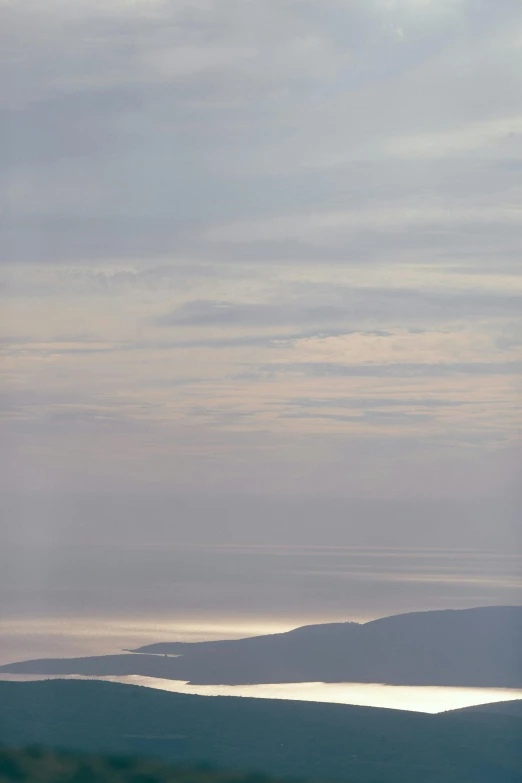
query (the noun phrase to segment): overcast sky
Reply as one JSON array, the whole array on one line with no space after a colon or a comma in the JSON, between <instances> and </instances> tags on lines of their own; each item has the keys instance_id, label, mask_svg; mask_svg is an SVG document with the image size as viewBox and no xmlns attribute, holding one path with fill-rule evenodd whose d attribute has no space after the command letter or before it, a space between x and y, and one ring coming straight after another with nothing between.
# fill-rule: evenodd
<instances>
[{"instance_id":1,"label":"overcast sky","mask_svg":"<svg viewBox=\"0 0 522 783\"><path fill-rule=\"evenodd\" d=\"M385 545L473 546L476 540L511 552L518 544L522 349L520 256L522 232L522 4L517 0L156 0L1 0L0 224L4 458L1 482L13 493L6 522L44 541L80 521L93 542L147 525L161 541L303 542ZM168 497L184 497L171 514ZM196 494L218 499L195 502Z\"/></svg>"}]
</instances>

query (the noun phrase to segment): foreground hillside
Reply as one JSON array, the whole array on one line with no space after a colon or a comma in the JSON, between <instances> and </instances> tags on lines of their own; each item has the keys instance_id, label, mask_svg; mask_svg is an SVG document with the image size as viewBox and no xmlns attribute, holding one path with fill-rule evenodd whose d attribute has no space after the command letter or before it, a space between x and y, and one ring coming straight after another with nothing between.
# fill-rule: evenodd
<instances>
[{"instance_id":1,"label":"foreground hillside","mask_svg":"<svg viewBox=\"0 0 522 783\"><path fill-rule=\"evenodd\" d=\"M468 717L478 715L501 715L522 718L522 700L514 700L512 701L489 703L454 710L446 714L460 715Z\"/></svg>"},{"instance_id":2,"label":"foreground hillside","mask_svg":"<svg viewBox=\"0 0 522 783\"><path fill-rule=\"evenodd\" d=\"M0 783L94 783L278 783L273 779L266 778L259 782L254 775L207 769L203 766L188 768L173 767L158 762L114 756L109 757L52 752L34 747L27 749L16 749L0 748Z\"/></svg>"},{"instance_id":3,"label":"foreground hillside","mask_svg":"<svg viewBox=\"0 0 522 783\"><path fill-rule=\"evenodd\" d=\"M0 667L0 672L37 674L138 675L188 681L203 684L226 684L300 682L382 682L399 685L424 685L522 688L522 606L423 612L394 616L363 624L341 623L308 626L285 633L238 640L186 644L173 642L154 644L125 654L67 659L48 659L18 662Z\"/></svg>"},{"instance_id":4,"label":"foreground hillside","mask_svg":"<svg viewBox=\"0 0 522 783\"><path fill-rule=\"evenodd\" d=\"M429 715L342 705L237 698L190 696L103 682L75 681L47 681L26 683L0 682L0 744L19 747L35 744L87 752L160 758L183 766L206 761L223 769L260 772L281 777L378 783L519 783L522 778L522 722L519 718L482 714L479 721L461 714Z\"/></svg>"}]
</instances>

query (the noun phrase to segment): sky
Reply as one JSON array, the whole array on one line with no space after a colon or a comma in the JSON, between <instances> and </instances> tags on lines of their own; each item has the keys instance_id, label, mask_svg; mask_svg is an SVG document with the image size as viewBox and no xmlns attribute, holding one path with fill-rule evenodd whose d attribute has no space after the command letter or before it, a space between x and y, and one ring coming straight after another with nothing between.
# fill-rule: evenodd
<instances>
[{"instance_id":1,"label":"sky","mask_svg":"<svg viewBox=\"0 0 522 783\"><path fill-rule=\"evenodd\" d=\"M520 602L520 426L522 355L520 251L522 235L522 4L517 0L147 0L0 0L0 295L2 368L1 483L5 499L4 537L13 573L0 579L0 603L10 611L85 610L173 611L210 612L372 616L392 610ZM333 569L324 548L340 559Z\"/></svg>"}]
</instances>

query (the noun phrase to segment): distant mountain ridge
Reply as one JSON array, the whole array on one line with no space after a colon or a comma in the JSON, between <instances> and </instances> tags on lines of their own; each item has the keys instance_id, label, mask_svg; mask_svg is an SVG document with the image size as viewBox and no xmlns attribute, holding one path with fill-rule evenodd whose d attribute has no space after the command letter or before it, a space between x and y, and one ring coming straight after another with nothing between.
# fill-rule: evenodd
<instances>
[{"instance_id":1,"label":"distant mountain ridge","mask_svg":"<svg viewBox=\"0 0 522 783\"><path fill-rule=\"evenodd\" d=\"M70 659L46 659L13 663L0 667L0 672L37 674L138 675L189 681L196 684L234 684L321 681L338 682L385 683L399 685L522 688L522 606L511 606L409 613L375 620L365 624L339 623L303 627L284 633L234 640L192 643L170 642L148 645L124 654Z\"/></svg>"}]
</instances>

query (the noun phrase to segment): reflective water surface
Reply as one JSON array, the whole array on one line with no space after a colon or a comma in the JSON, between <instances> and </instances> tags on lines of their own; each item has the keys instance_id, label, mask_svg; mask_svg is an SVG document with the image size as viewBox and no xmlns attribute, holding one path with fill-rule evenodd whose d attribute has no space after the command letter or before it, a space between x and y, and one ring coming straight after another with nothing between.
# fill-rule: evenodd
<instances>
[{"instance_id":1,"label":"reflective water surface","mask_svg":"<svg viewBox=\"0 0 522 783\"><path fill-rule=\"evenodd\" d=\"M522 690L486 688L476 688L393 686L384 684L336 683L311 682L232 686L226 685L191 685L186 682L133 675L127 676L91 677L69 676L65 677L53 676L1 674L0 680L19 681L33 681L45 679L97 679L154 688L171 692L209 696L229 696L307 701L357 705L431 713L437 713L474 705L522 699Z\"/></svg>"},{"instance_id":2,"label":"reflective water surface","mask_svg":"<svg viewBox=\"0 0 522 783\"><path fill-rule=\"evenodd\" d=\"M263 617L251 618L232 616L218 618L209 616L172 619L150 616L110 617L97 616L85 617L15 617L2 619L0 665L16 661L48 657L59 658L111 654L161 640L197 641L238 638L286 631L303 624L301 617L291 619ZM522 689L393 686L384 684L306 682L232 686L226 685L192 685L185 682L133 675L92 678L155 688L178 693L299 700L360 705L435 713L485 703L522 699ZM51 676L1 674L1 680L21 681L60 678ZM353 620L366 621L369 617L352 617ZM73 676L67 679L91 679Z\"/></svg>"}]
</instances>

